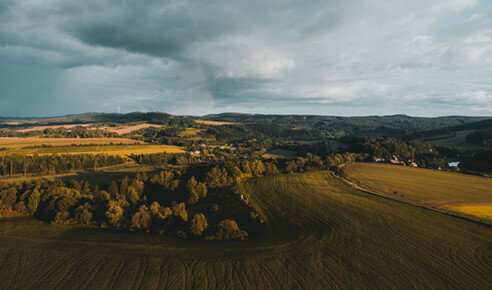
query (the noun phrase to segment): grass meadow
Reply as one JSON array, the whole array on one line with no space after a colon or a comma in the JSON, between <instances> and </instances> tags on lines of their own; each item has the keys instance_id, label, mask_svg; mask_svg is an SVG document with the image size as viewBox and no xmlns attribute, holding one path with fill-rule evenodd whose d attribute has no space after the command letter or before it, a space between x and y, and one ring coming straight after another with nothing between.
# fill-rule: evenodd
<instances>
[{"instance_id":1,"label":"grass meadow","mask_svg":"<svg viewBox=\"0 0 492 290\"><path fill-rule=\"evenodd\" d=\"M428 140L427 142L440 147L454 148L460 151L475 151L483 149L483 146L466 142L466 138L468 134L475 132L475 130L469 130L465 131L461 131L455 132L454 136L434 139Z\"/></svg>"},{"instance_id":2,"label":"grass meadow","mask_svg":"<svg viewBox=\"0 0 492 290\"><path fill-rule=\"evenodd\" d=\"M406 167L385 164L365 163L356 163L354 164L348 164L345 168L349 179L361 187L381 193L394 198L417 203L427 206L450 210L462 214L475 216L481 219L486 219L492 223L492 178L482 177L450 172L444 172L435 170Z\"/></svg>"},{"instance_id":3,"label":"grass meadow","mask_svg":"<svg viewBox=\"0 0 492 290\"><path fill-rule=\"evenodd\" d=\"M490 227L473 223L450 216L355 190L328 172L311 173L273 176L248 180L239 185L239 190L262 216L266 224L265 233L260 237L240 242L209 242L188 240L141 233L113 232L90 227L47 225L29 218L0 219L0 288L188 288L300 288L304 289L349 288L492 288L492 232Z\"/></svg>"}]
</instances>

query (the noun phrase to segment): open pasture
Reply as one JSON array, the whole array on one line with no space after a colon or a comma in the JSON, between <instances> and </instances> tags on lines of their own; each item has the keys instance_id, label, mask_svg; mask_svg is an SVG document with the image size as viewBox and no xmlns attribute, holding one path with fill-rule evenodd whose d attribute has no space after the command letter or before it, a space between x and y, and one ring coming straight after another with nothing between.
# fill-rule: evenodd
<instances>
[{"instance_id":1,"label":"open pasture","mask_svg":"<svg viewBox=\"0 0 492 290\"><path fill-rule=\"evenodd\" d=\"M457 173L384 164L366 163L347 164L345 168L349 179L361 187L381 193L394 198L421 204L427 206L446 209L468 215L473 215L471 208L476 207L477 212L481 212L476 217L483 218L489 216L489 220L492 221L492 211L487 214L483 214L484 210L487 212L491 210L490 204L492 204L492 179L488 178Z\"/></svg>"},{"instance_id":2,"label":"open pasture","mask_svg":"<svg viewBox=\"0 0 492 290\"><path fill-rule=\"evenodd\" d=\"M268 159L285 159L292 158L296 157L296 152L292 150L280 148L275 148L277 149L272 149L263 154L262 157Z\"/></svg>"},{"instance_id":3,"label":"open pasture","mask_svg":"<svg viewBox=\"0 0 492 290\"><path fill-rule=\"evenodd\" d=\"M241 242L210 242L187 240L148 234L115 232L88 227L47 225L32 219L14 219L0 220L0 287L5 288L243 288L317 289L338 288L471 288L491 289L492 285L492 235L491 228L358 191L348 186L328 172L274 176L248 180L239 186L240 192L245 195L266 221L264 236Z\"/></svg>"}]
</instances>

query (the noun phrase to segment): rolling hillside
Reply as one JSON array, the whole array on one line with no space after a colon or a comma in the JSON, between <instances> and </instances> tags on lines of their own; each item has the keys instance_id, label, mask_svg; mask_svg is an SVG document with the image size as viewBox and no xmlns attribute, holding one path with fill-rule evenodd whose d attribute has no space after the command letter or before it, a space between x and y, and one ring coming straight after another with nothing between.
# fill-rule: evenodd
<instances>
[{"instance_id":1,"label":"rolling hillside","mask_svg":"<svg viewBox=\"0 0 492 290\"><path fill-rule=\"evenodd\" d=\"M248 180L240 185L240 192L249 197L250 202L266 220L266 233L261 237L242 242L217 243L188 240L134 233L118 233L91 228L47 225L31 219L0 220L0 287L5 288L248 288L424 288L492 288L492 232L490 228L412 206L354 190L328 172L312 173L274 176Z\"/></svg>"}]
</instances>

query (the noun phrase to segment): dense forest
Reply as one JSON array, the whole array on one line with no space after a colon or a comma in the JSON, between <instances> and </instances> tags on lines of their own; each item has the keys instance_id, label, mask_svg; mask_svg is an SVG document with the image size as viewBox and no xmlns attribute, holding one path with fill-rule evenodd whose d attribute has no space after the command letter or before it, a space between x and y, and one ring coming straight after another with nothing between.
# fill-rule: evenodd
<instances>
[{"instance_id":1,"label":"dense forest","mask_svg":"<svg viewBox=\"0 0 492 290\"><path fill-rule=\"evenodd\" d=\"M388 162L400 164L408 164L413 162L420 167L438 169L438 168L442 169L446 168L447 164L435 147L430 144L418 141L411 141L407 142L394 138L371 137L369 138L361 138L351 141L352 144L349 150L350 152L361 153L365 153L381 162Z\"/></svg>"},{"instance_id":2,"label":"dense forest","mask_svg":"<svg viewBox=\"0 0 492 290\"><path fill-rule=\"evenodd\" d=\"M463 124L490 119L486 117L477 117L455 116L432 118L428 118L412 117L404 115L378 116L356 117L323 116L315 115L273 115L251 114L225 113L204 116L203 119L210 120L254 124L273 124L285 128L290 128L312 130L316 131L322 134L317 136L323 136L330 135L333 137L341 137L346 135L369 136L403 136L407 134L412 133L462 125Z\"/></svg>"}]
</instances>

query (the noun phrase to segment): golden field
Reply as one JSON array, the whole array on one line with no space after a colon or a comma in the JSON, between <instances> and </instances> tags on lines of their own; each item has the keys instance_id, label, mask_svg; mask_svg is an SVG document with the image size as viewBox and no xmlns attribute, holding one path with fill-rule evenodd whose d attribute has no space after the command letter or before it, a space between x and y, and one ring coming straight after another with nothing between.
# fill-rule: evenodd
<instances>
[{"instance_id":1,"label":"golden field","mask_svg":"<svg viewBox=\"0 0 492 290\"><path fill-rule=\"evenodd\" d=\"M98 154L102 153L112 155L146 154L163 152L172 153L186 152L181 147L166 145L153 145L140 141L123 138L0 138L0 155L19 154L36 154L40 155L53 154Z\"/></svg>"},{"instance_id":2,"label":"golden field","mask_svg":"<svg viewBox=\"0 0 492 290\"><path fill-rule=\"evenodd\" d=\"M414 168L384 164L366 163L354 163L345 166L348 179L363 188L378 192L393 198L420 204L431 207L446 209L456 212L465 212L468 214L478 213L474 216L481 218L488 217L491 221L492 209L492 179L489 178L428 169Z\"/></svg>"}]
</instances>

